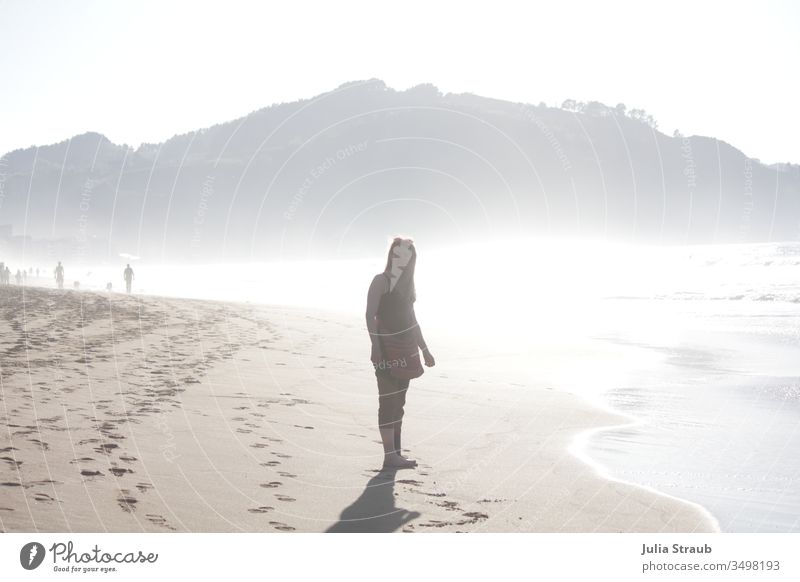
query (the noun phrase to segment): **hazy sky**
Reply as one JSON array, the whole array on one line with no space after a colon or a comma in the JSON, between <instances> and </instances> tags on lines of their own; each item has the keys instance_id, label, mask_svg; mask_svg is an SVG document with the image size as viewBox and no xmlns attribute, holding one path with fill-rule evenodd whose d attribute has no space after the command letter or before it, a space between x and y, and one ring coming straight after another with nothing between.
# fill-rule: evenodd
<instances>
[{"instance_id":1,"label":"hazy sky","mask_svg":"<svg viewBox=\"0 0 800 582\"><path fill-rule=\"evenodd\" d=\"M662 130L715 136L766 162L799 161L800 92L796 67L800 49L800 3L787 2L502 2L306 2L262 3L227 0L217 2L0 0L0 154L21 147L51 143L89 130L103 133L117 143L156 142L180 133L232 119L272 103L313 96L348 81L377 77L398 90L429 81L445 92L468 92L515 101L560 104L566 97L643 108L655 116Z\"/></svg>"}]
</instances>

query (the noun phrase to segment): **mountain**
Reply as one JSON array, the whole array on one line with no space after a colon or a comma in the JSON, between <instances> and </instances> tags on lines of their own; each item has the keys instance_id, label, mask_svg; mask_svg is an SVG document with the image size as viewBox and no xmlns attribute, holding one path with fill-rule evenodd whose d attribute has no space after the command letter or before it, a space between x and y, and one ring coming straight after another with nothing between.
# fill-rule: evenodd
<instances>
[{"instance_id":1,"label":"mountain","mask_svg":"<svg viewBox=\"0 0 800 582\"><path fill-rule=\"evenodd\" d=\"M408 233L428 245L522 234L596 237L620 241L658 243L711 243L797 240L800 235L800 166L788 164L766 166L721 140L699 136L666 136L644 112L600 104L528 105L464 94L443 94L431 84L396 92L377 79L350 83L310 99L274 105L235 120L137 148L114 144L101 134L87 133L53 145L14 151L0 158L0 225L11 225L17 237L0 234L0 253L19 251L24 243L26 252L96 260L127 253L154 261L201 261L308 256L321 257L365 255L394 233Z\"/></svg>"}]
</instances>

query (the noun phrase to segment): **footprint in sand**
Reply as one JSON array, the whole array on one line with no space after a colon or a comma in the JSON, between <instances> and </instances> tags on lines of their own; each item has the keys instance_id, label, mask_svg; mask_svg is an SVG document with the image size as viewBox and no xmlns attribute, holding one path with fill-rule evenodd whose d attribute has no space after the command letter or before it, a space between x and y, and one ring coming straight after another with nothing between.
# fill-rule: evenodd
<instances>
[{"instance_id":1,"label":"footprint in sand","mask_svg":"<svg viewBox=\"0 0 800 582\"><path fill-rule=\"evenodd\" d=\"M266 488L275 488L281 486L282 484L281 482L273 481L274 482L264 483L260 484L261 487Z\"/></svg>"},{"instance_id":2,"label":"footprint in sand","mask_svg":"<svg viewBox=\"0 0 800 582\"><path fill-rule=\"evenodd\" d=\"M259 449L263 448L267 448L270 446L269 445L262 443L255 443L250 445L251 448L257 448Z\"/></svg>"},{"instance_id":3,"label":"footprint in sand","mask_svg":"<svg viewBox=\"0 0 800 582\"><path fill-rule=\"evenodd\" d=\"M117 477L119 477L127 473L133 473L133 470L125 468L117 467L113 467L108 470Z\"/></svg>"},{"instance_id":4,"label":"footprint in sand","mask_svg":"<svg viewBox=\"0 0 800 582\"><path fill-rule=\"evenodd\" d=\"M483 519L488 519L488 515L484 513L480 512L468 512L463 514L467 519L456 522L456 525L463 525L474 524Z\"/></svg>"},{"instance_id":5,"label":"footprint in sand","mask_svg":"<svg viewBox=\"0 0 800 582\"><path fill-rule=\"evenodd\" d=\"M29 441L30 442L39 446L44 450L49 450L49 444L46 442L41 441L38 439L28 439Z\"/></svg>"},{"instance_id":6,"label":"footprint in sand","mask_svg":"<svg viewBox=\"0 0 800 582\"><path fill-rule=\"evenodd\" d=\"M4 461L11 465L12 468L17 468L24 462L20 461L17 461L10 457L0 457L0 460Z\"/></svg>"},{"instance_id":7,"label":"footprint in sand","mask_svg":"<svg viewBox=\"0 0 800 582\"><path fill-rule=\"evenodd\" d=\"M35 493L32 498L36 501L47 502L51 502L56 501L54 498L47 494L43 493Z\"/></svg>"},{"instance_id":8,"label":"footprint in sand","mask_svg":"<svg viewBox=\"0 0 800 582\"><path fill-rule=\"evenodd\" d=\"M274 510L274 508L269 506L260 506L262 507L252 508L248 509L248 512L253 513L266 513L270 511Z\"/></svg>"},{"instance_id":9,"label":"footprint in sand","mask_svg":"<svg viewBox=\"0 0 800 582\"><path fill-rule=\"evenodd\" d=\"M446 493L429 492L421 491L417 491L420 493L429 497L437 497L435 498L445 497Z\"/></svg>"},{"instance_id":10,"label":"footprint in sand","mask_svg":"<svg viewBox=\"0 0 800 582\"><path fill-rule=\"evenodd\" d=\"M103 475L101 471L87 470L81 470L80 474L83 476L88 477L92 477L99 476Z\"/></svg>"},{"instance_id":11,"label":"footprint in sand","mask_svg":"<svg viewBox=\"0 0 800 582\"><path fill-rule=\"evenodd\" d=\"M458 508L458 503L453 501L448 501L446 500L435 504L437 505L451 511L456 511L460 508Z\"/></svg>"},{"instance_id":12,"label":"footprint in sand","mask_svg":"<svg viewBox=\"0 0 800 582\"><path fill-rule=\"evenodd\" d=\"M137 499L129 495L129 491L125 490L121 490L122 495L116 499L122 510L130 513L135 510L135 505L138 501Z\"/></svg>"},{"instance_id":13,"label":"footprint in sand","mask_svg":"<svg viewBox=\"0 0 800 582\"><path fill-rule=\"evenodd\" d=\"M278 473L281 476L289 478L295 478L298 476L292 473L282 471Z\"/></svg>"},{"instance_id":14,"label":"footprint in sand","mask_svg":"<svg viewBox=\"0 0 800 582\"><path fill-rule=\"evenodd\" d=\"M291 526L284 524L280 522L271 521L270 524L271 525L276 529L282 531L295 531L295 528Z\"/></svg>"},{"instance_id":15,"label":"footprint in sand","mask_svg":"<svg viewBox=\"0 0 800 582\"><path fill-rule=\"evenodd\" d=\"M137 483L136 487L140 492L144 493L148 491L153 488L153 485L148 483Z\"/></svg>"},{"instance_id":16,"label":"footprint in sand","mask_svg":"<svg viewBox=\"0 0 800 582\"><path fill-rule=\"evenodd\" d=\"M266 466L270 467L279 465L282 464L278 461L270 461L268 462L260 463L261 466Z\"/></svg>"},{"instance_id":17,"label":"footprint in sand","mask_svg":"<svg viewBox=\"0 0 800 582\"><path fill-rule=\"evenodd\" d=\"M296 501L296 499L292 497L284 495L279 494L275 496L278 500L286 502L292 502Z\"/></svg>"},{"instance_id":18,"label":"footprint in sand","mask_svg":"<svg viewBox=\"0 0 800 582\"><path fill-rule=\"evenodd\" d=\"M175 528L168 524L167 520L163 516L155 514L146 514L146 519L155 525L163 527L171 530L176 532Z\"/></svg>"},{"instance_id":19,"label":"footprint in sand","mask_svg":"<svg viewBox=\"0 0 800 582\"><path fill-rule=\"evenodd\" d=\"M126 462L133 462L137 460L137 458L132 456L120 456L119 459Z\"/></svg>"},{"instance_id":20,"label":"footprint in sand","mask_svg":"<svg viewBox=\"0 0 800 582\"><path fill-rule=\"evenodd\" d=\"M291 455L286 454L284 453L276 452L272 452L272 454L280 458L291 458Z\"/></svg>"}]
</instances>

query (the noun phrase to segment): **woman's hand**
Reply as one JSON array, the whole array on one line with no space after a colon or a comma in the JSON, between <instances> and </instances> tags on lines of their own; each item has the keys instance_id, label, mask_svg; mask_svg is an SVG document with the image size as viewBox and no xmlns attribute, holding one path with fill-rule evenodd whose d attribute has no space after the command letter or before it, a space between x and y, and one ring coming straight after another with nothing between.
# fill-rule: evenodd
<instances>
[{"instance_id":1,"label":"woman's hand","mask_svg":"<svg viewBox=\"0 0 800 582\"><path fill-rule=\"evenodd\" d=\"M430 367L435 366L435 360L433 356L427 347L422 350L425 366Z\"/></svg>"}]
</instances>

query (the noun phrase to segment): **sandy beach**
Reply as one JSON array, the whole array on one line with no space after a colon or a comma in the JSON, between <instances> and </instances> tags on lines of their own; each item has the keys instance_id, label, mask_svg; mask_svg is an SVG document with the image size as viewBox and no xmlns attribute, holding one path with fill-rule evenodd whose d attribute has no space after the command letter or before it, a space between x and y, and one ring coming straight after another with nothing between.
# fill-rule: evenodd
<instances>
[{"instance_id":1,"label":"sandy beach","mask_svg":"<svg viewBox=\"0 0 800 582\"><path fill-rule=\"evenodd\" d=\"M415 470L379 471L382 456L376 426L377 392L362 318L307 309L13 286L0 288L0 529L5 532L233 532L401 531L406 532L715 532L717 524L698 506L633 485L605 479L568 451L576 436L587 430L622 424L625 420L544 382L507 382L481 366L454 365L456 349L438 345L438 365L410 385L404 427L404 448L421 463Z\"/></svg>"}]
</instances>

